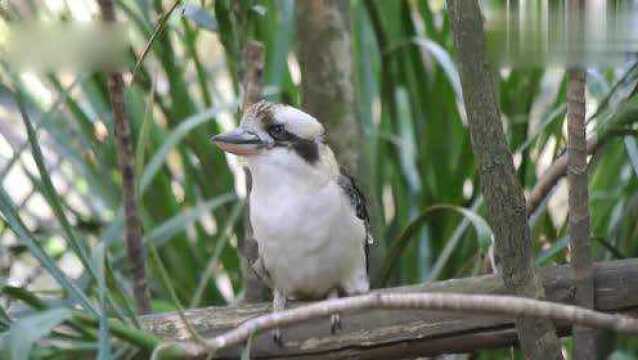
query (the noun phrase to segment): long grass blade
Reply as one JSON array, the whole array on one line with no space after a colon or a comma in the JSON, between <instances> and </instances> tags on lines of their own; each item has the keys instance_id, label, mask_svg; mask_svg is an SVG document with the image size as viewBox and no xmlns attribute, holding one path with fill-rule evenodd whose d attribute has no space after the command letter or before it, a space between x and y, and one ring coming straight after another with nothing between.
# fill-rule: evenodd
<instances>
[{"instance_id":1,"label":"long grass blade","mask_svg":"<svg viewBox=\"0 0 638 360\"><path fill-rule=\"evenodd\" d=\"M93 260L97 271L98 297L100 308L98 331L98 360L107 360L111 358L110 337L109 335L108 320L106 305L106 294L108 290L106 286L105 273L106 248L104 243L99 243L94 250Z\"/></svg>"},{"instance_id":2,"label":"long grass blade","mask_svg":"<svg viewBox=\"0 0 638 360\"><path fill-rule=\"evenodd\" d=\"M239 219L245 205L245 201L241 201L236 204L229 217L227 224L219 237L218 237L213 254L205 267L191 301L190 308L193 308L199 306L205 290L217 267L221 254L229 239L232 233L231 231Z\"/></svg>"},{"instance_id":3,"label":"long grass blade","mask_svg":"<svg viewBox=\"0 0 638 360\"><path fill-rule=\"evenodd\" d=\"M12 200L3 188L0 188L0 212L4 217L9 227L27 247L31 253L56 281L76 300L88 311L95 315L99 314L90 302L87 296L73 283L67 277L57 266L54 259L49 256L38 241L34 239L29 231L20 219Z\"/></svg>"},{"instance_id":4,"label":"long grass blade","mask_svg":"<svg viewBox=\"0 0 638 360\"><path fill-rule=\"evenodd\" d=\"M213 118L223 111L236 108L236 104L229 104L227 105L210 108L184 120L174 129L173 129L164 142L148 163L140 179L140 197L144 193L157 173L158 173L170 151L184 138L189 134L189 132Z\"/></svg>"},{"instance_id":5,"label":"long grass blade","mask_svg":"<svg viewBox=\"0 0 638 360\"><path fill-rule=\"evenodd\" d=\"M34 343L51 332L51 330L72 316L71 310L64 308L56 308L41 312L19 319L12 325L8 335L5 339L7 343L9 352L9 358L15 360L28 360L32 348Z\"/></svg>"},{"instance_id":6,"label":"long grass blade","mask_svg":"<svg viewBox=\"0 0 638 360\"><path fill-rule=\"evenodd\" d=\"M191 323L186 317L184 313L184 309L171 282L169 275L154 244L151 241L148 245L150 256L158 270L162 284L169 292L171 300L176 308L178 313L178 315L192 337L192 338L201 343L205 342L201 336L197 332L194 328Z\"/></svg>"},{"instance_id":7,"label":"long grass blade","mask_svg":"<svg viewBox=\"0 0 638 360\"><path fill-rule=\"evenodd\" d=\"M625 143L625 148L628 156L630 160L631 165L636 177L638 177L638 143L635 138L629 137L625 137L624 141Z\"/></svg>"},{"instance_id":8,"label":"long grass blade","mask_svg":"<svg viewBox=\"0 0 638 360\"><path fill-rule=\"evenodd\" d=\"M424 48L434 57L441 67L453 88L458 101L462 101L462 92L459 74L455 64L447 50L437 43L427 38L418 37L413 40L416 44Z\"/></svg>"},{"instance_id":9,"label":"long grass blade","mask_svg":"<svg viewBox=\"0 0 638 360\"><path fill-rule=\"evenodd\" d=\"M32 150L32 154L38 169L43 187L43 192L49 203L57 219L60 223L66 234L69 246L77 256L89 273L95 278L95 272L91 264L89 255L89 251L85 243L80 241L76 236L61 204L60 199L54 187L49 173L44 162L44 158L35 132L23 103L19 90L16 93L16 101L24 123Z\"/></svg>"},{"instance_id":10,"label":"long grass blade","mask_svg":"<svg viewBox=\"0 0 638 360\"><path fill-rule=\"evenodd\" d=\"M193 208L185 210L155 227L146 234L143 239L145 244L152 243L157 247L161 247L175 235L183 231L188 226L201 217L206 213L213 211L221 206L233 201L237 199L236 195L232 193L226 193L201 203ZM114 263L118 264L122 261L124 254L120 254L114 256Z\"/></svg>"},{"instance_id":11,"label":"long grass blade","mask_svg":"<svg viewBox=\"0 0 638 360\"><path fill-rule=\"evenodd\" d=\"M440 204L432 206L424 211L412 221L393 243L387 254L384 264L384 268L382 278L382 284L386 284L390 277L393 269L397 262L400 255L408 244L409 241L427 221L430 213L439 210L450 210L458 212L468 219L476 231L480 249L485 252L490 243L493 236L492 232L488 224L482 217L472 210L453 205Z\"/></svg>"}]
</instances>

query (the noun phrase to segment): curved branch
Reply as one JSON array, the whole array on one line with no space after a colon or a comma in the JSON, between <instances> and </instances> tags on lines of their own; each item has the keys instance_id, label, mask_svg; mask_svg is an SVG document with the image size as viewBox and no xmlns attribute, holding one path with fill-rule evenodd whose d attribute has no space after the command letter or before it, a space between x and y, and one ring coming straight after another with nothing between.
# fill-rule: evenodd
<instances>
[{"instance_id":1,"label":"curved branch","mask_svg":"<svg viewBox=\"0 0 638 360\"><path fill-rule=\"evenodd\" d=\"M545 171L528 196L527 205L528 216L536 211L540 205L552 190L559 180L566 175L568 162L566 152L552 163L550 167ZM638 136L638 131L630 129L609 130L604 136L600 138L593 137L587 141L587 154L592 155L596 154L604 145L614 137L623 136Z\"/></svg>"},{"instance_id":2,"label":"curved branch","mask_svg":"<svg viewBox=\"0 0 638 360\"><path fill-rule=\"evenodd\" d=\"M568 322L574 324L632 334L638 334L638 320L626 316L607 314L575 306L512 296L427 293L410 294L400 293L372 293L365 295L324 301L281 312L260 316L247 321L234 329L216 337L206 340L205 345L193 342L174 343L170 348L195 357L209 353L244 342L254 333L301 322L338 313L359 311L369 309L423 309L441 311L453 311L517 317L535 317Z\"/></svg>"}]
</instances>

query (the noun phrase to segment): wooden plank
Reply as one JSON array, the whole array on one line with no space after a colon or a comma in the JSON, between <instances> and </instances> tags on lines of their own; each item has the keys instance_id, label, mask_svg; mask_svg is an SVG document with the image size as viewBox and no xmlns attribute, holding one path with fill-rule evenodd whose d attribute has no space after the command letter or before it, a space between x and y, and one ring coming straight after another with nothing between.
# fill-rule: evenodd
<instances>
[{"instance_id":1,"label":"wooden plank","mask_svg":"<svg viewBox=\"0 0 638 360\"><path fill-rule=\"evenodd\" d=\"M329 320L311 321L284 329L284 348L273 343L271 334L265 333L254 338L251 355L255 357L330 358L356 357L361 358L384 358L402 356L429 356L447 352L459 352L512 345L517 343L513 320L468 314L411 310L376 310L367 312L342 315L343 330L334 336L330 334ZM595 264L595 293L597 310L609 312L627 312L638 311L638 258ZM211 337L237 325L248 319L270 311L270 304L247 305L187 310L186 315L202 336ZM494 275L450 280L423 285L409 286L377 291L408 292L448 292L482 294L507 294L499 278ZM544 267L540 272L548 300L571 304L574 299L572 272L567 266ZM168 340L183 340L188 338L188 333L175 313L147 315L141 318L142 325L148 331ZM241 349L232 347L219 355L225 356L236 356ZM558 323L560 334L567 334L570 327Z\"/></svg>"}]
</instances>

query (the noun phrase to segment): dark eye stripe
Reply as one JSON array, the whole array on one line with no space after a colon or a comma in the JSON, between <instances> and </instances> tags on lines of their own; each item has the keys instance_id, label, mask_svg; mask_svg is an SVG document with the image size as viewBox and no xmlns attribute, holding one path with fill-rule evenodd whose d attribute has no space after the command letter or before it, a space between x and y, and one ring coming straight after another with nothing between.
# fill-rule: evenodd
<instances>
[{"instance_id":1,"label":"dark eye stripe","mask_svg":"<svg viewBox=\"0 0 638 360\"><path fill-rule=\"evenodd\" d=\"M311 164L315 163L319 158L319 151L318 144L314 141L301 138L287 131L282 124L272 124L267 130L270 135L275 141L275 146L289 147L293 150L306 161Z\"/></svg>"},{"instance_id":2,"label":"dark eye stripe","mask_svg":"<svg viewBox=\"0 0 638 360\"><path fill-rule=\"evenodd\" d=\"M268 132L273 139L281 141L290 140L293 136L289 132L285 130L284 126L281 124L274 124L268 128Z\"/></svg>"}]
</instances>

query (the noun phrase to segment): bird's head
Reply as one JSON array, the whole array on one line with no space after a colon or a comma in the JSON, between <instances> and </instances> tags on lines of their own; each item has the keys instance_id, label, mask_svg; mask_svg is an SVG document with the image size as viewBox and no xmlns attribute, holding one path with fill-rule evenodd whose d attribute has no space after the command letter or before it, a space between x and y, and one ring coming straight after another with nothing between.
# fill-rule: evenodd
<instances>
[{"instance_id":1,"label":"bird's head","mask_svg":"<svg viewBox=\"0 0 638 360\"><path fill-rule=\"evenodd\" d=\"M279 104L275 104L265 101L260 101L247 109L243 116L239 127L230 131L213 136L212 141L224 151L241 156L248 157L267 154L274 149L283 147L295 152L305 160L312 163L318 160L319 156L318 146L323 140L325 130L319 121L310 115L300 110L290 106Z\"/></svg>"}]
</instances>

